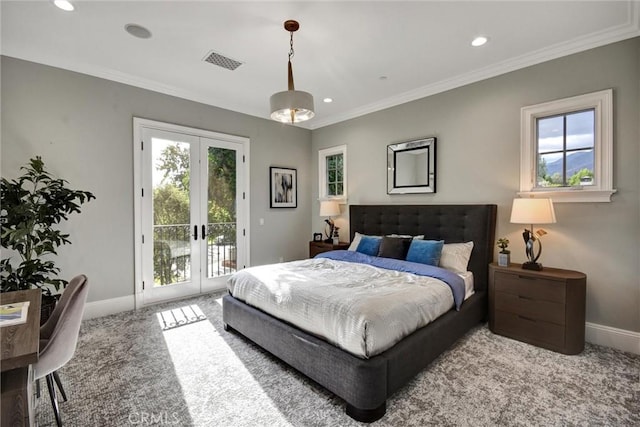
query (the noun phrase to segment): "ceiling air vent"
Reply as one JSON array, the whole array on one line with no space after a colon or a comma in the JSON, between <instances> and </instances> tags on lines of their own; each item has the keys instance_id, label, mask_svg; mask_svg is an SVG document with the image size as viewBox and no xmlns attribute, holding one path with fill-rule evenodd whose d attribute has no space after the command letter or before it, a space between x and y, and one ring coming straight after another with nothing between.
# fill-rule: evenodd
<instances>
[{"instance_id":1,"label":"ceiling air vent","mask_svg":"<svg viewBox=\"0 0 640 427\"><path fill-rule=\"evenodd\" d=\"M206 62L213 64L232 71L239 67L243 63L227 57L213 51L210 51L203 60Z\"/></svg>"}]
</instances>

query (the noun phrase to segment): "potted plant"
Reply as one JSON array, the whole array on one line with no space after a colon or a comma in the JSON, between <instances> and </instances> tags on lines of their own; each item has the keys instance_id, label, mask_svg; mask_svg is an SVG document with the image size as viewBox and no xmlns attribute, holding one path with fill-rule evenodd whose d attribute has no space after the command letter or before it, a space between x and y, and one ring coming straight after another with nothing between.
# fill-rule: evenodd
<instances>
[{"instance_id":1,"label":"potted plant","mask_svg":"<svg viewBox=\"0 0 640 427\"><path fill-rule=\"evenodd\" d=\"M10 256L0 261L1 292L41 288L43 292L43 317L48 317L47 311L53 311L50 301L52 297L52 286L57 291L68 282L57 277L60 270L49 257L57 254L56 250L59 246L70 243L69 234L62 233L57 227L60 222L67 219L70 213L79 213L82 204L96 198L93 194L87 191L68 189L66 180L53 177L45 168L41 156L30 159L27 165L22 167L23 174L15 180L1 179L0 214L1 229L0 234L1 245L5 254L9 252ZM19 262L11 262L14 255L19 256Z\"/></svg>"},{"instance_id":2,"label":"potted plant","mask_svg":"<svg viewBox=\"0 0 640 427\"><path fill-rule=\"evenodd\" d=\"M501 238L497 240L497 244L501 249L498 255L498 265L503 267L507 267L510 262L510 252L507 248L509 244L509 240L506 238Z\"/></svg>"}]
</instances>

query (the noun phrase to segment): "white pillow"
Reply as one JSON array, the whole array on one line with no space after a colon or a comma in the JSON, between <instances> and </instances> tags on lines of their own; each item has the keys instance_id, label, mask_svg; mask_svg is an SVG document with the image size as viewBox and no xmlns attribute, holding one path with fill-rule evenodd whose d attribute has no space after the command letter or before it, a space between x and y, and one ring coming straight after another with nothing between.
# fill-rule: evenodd
<instances>
[{"instance_id":1,"label":"white pillow","mask_svg":"<svg viewBox=\"0 0 640 427\"><path fill-rule=\"evenodd\" d=\"M444 244L439 264L440 267L448 269L458 273L463 273L467 271L468 264L473 247L473 241L463 243Z\"/></svg>"},{"instance_id":2,"label":"white pillow","mask_svg":"<svg viewBox=\"0 0 640 427\"><path fill-rule=\"evenodd\" d=\"M362 236L362 234L355 232L354 238L350 245L348 249L350 251L356 251L361 240Z\"/></svg>"}]
</instances>

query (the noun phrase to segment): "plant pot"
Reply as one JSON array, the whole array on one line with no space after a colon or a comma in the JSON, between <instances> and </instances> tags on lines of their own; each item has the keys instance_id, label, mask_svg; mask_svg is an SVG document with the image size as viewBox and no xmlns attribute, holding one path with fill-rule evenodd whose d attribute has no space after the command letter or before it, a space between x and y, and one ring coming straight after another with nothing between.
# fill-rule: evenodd
<instances>
[{"instance_id":1,"label":"plant pot","mask_svg":"<svg viewBox=\"0 0 640 427\"><path fill-rule=\"evenodd\" d=\"M49 295L42 294L41 309L40 326L42 326L49 318L53 312L57 303L59 296Z\"/></svg>"},{"instance_id":2,"label":"plant pot","mask_svg":"<svg viewBox=\"0 0 640 427\"><path fill-rule=\"evenodd\" d=\"M498 265L502 267L508 267L510 262L510 253L504 253L500 252L498 255Z\"/></svg>"}]
</instances>

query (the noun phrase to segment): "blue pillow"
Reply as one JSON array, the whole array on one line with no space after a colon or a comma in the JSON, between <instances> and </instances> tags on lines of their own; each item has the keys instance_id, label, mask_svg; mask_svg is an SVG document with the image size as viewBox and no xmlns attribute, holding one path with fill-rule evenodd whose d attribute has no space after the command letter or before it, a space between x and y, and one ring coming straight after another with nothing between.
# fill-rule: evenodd
<instances>
[{"instance_id":1,"label":"blue pillow","mask_svg":"<svg viewBox=\"0 0 640 427\"><path fill-rule=\"evenodd\" d=\"M420 263L429 265L438 266L444 244L444 240L437 241L433 240L423 240L413 239L406 257L406 261Z\"/></svg>"},{"instance_id":2,"label":"blue pillow","mask_svg":"<svg viewBox=\"0 0 640 427\"><path fill-rule=\"evenodd\" d=\"M373 256L377 256L382 238L379 236L367 236L363 235L357 248L356 251L367 255Z\"/></svg>"}]
</instances>

